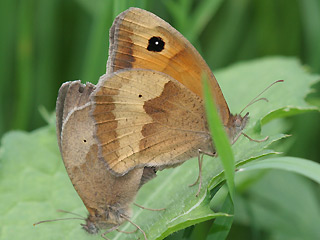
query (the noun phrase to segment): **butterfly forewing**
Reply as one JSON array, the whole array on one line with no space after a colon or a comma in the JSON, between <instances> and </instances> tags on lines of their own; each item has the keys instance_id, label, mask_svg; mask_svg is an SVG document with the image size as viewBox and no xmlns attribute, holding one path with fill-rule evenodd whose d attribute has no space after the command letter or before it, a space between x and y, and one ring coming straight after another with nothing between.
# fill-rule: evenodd
<instances>
[{"instance_id":1,"label":"butterfly forewing","mask_svg":"<svg viewBox=\"0 0 320 240\"><path fill-rule=\"evenodd\" d=\"M120 14L115 20L110 32L110 42L109 57L107 65L107 74L114 72L120 69L127 69L134 68L149 69L162 72L169 75L184 85L198 96L202 97L202 78L203 74L207 75L213 95L223 122L226 126L229 120L230 112L220 88L213 74L206 63L191 43L169 24L155 15L147 11L136 8L131 8Z\"/></svg>"}]
</instances>

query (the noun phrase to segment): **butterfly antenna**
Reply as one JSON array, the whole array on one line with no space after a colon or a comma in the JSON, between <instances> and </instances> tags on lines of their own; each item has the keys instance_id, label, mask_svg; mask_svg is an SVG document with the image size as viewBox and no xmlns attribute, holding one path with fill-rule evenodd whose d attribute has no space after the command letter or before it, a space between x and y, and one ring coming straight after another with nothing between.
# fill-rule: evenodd
<instances>
[{"instance_id":1,"label":"butterfly antenna","mask_svg":"<svg viewBox=\"0 0 320 240\"><path fill-rule=\"evenodd\" d=\"M57 212L61 212L71 214L79 217L69 218L64 218L58 219L48 220L40 221L36 223L33 224L33 226L43 223L50 222L58 221L67 220L85 220L87 219L78 214L63 210L58 209Z\"/></svg>"},{"instance_id":2,"label":"butterfly antenna","mask_svg":"<svg viewBox=\"0 0 320 240\"><path fill-rule=\"evenodd\" d=\"M251 105L261 100L267 101L268 103L268 99L266 98L259 98L263 93L267 91L270 87L277 83L282 82L284 82L284 80L278 80L272 83L267 87L259 94L255 97L243 108L239 114L240 116L244 110Z\"/></svg>"},{"instance_id":3,"label":"butterfly antenna","mask_svg":"<svg viewBox=\"0 0 320 240\"><path fill-rule=\"evenodd\" d=\"M71 212L59 209L56 211L59 212L71 214L79 217L83 219L83 220L87 219L85 218L79 214L78 214Z\"/></svg>"},{"instance_id":4,"label":"butterfly antenna","mask_svg":"<svg viewBox=\"0 0 320 240\"><path fill-rule=\"evenodd\" d=\"M166 210L166 208L154 209L145 207L140 205L136 203L133 203L134 205L142 209L153 211L161 211Z\"/></svg>"},{"instance_id":5,"label":"butterfly antenna","mask_svg":"<svg viewBox=\"0 0 320 240\"><path fill-rule=\"evenodd\" d=\"M42 223L51 222L59 221L68 220L76 220L74 219L81 220L86 220L83 218L78 218L74 217L76 218L64 218L58 219L48 220L40 221L36 223L33 224L33 226L35 226Z\"/></svg>"}]
</instances>

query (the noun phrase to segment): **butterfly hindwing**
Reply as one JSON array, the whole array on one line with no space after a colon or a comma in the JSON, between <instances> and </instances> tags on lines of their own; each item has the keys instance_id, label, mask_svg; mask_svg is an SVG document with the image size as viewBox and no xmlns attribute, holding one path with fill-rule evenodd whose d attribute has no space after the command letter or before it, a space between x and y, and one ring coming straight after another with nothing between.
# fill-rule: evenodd
<instances>
[{"instance_id":1,"label":"butterfly hindwing","mask_svg":"<svg viewBox=\"0 0 320 240\"><path fill-rule=\"evenodd\" d=\"M202 100L179 82L165 74L151 70L134 69L130 70L121 70L109 75L102 76L92 97L93 107L92 116L95 120L95 136L98 141L99 151L99 157L105 161L110 169L118 175L123 175L131 169L144 166L155 166L164 167L180 163L196 155L199 147L204 147L210 144L211 139L207 129L204 110Z\"/></svg>"}]
</instances>

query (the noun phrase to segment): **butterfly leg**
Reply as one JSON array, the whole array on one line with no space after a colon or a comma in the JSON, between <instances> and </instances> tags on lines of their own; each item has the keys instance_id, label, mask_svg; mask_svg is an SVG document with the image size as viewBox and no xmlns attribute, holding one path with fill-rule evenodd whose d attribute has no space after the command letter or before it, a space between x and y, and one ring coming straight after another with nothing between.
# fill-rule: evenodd
<instances>
[{"instance_id":1,"label":"butterfly leg","mask_svg":"<svg viewBox=\"0 0 320 240\"><path fill-rule=\"evenodd\" d=\"M269 136L265 137L265 138L260 140L254 139L249 136L243 132L241 132L243 131L239 132L237 136L235 137L231 143L232 146L237 140L238 140L241 135L245 136L247 138L251 141L256 142L263 142L267 140L268 140Z\"/></svg>"},{"instance_id":2,"label":"butterfly leg","mask_svg":"<svg viewBox=\"0 0 320 240\"><path fill-rule=\"evenodd\" d=\"M153 211L162 211L167 209L165 208L156 209L148 208L144 207L138 204L135 203L133 204L142 209Z\"/></svg>"},{"instance_id":3,"label":"butterfly leg","mask_svg":"<svg viewBox=\"0 0 320 240\"><path fill-rule=\"evenodd\" d=\"M113 231L118 229L119 225L117 225L109 229L103 233L102 232L101 237L107 240L111 240L105 236L107 234Z\"/></svg>"},{"instance_id":4,"label":"butterfly leg","mask_svg":"<svg viewBox=\"0 0 320 240\"><path fill-rule=\"evenodd\" d=\"M115 230L121 233L128 234L132 234L138 231L138 230L137 226L136 229L132 231L128 232L130 231L123 231L119 229L117 229Z\"/></svg>"},{"instance_id":5,"label":"butterfly leg","mask_svg":"<svg viewBox=\"0 0 320 240\"><path fill-rule=\"evenodd\" d=\"M258 142L263 142L267 140L268 140L269 136L265 137L265 138L260 140L254 139L249 136L243 132L240 133L251 141Z\"/></svg>"},{"instance_id":6,"label":"butterfly leg","mask_svg":"<svg viewBox=\"0 0 320 240\"><path fill-rule=\"evenodd\" d=\"M195 186L199 181L201 178L202 180L201 173L202 169L203 155L200 156L200 148L198 154L198 159L199 173L197 178L195 182L194 183L189 185L189 187Z\"/></svg>"},{"instance_id":7,"label":"butterfly leg","mask_svg":"<svg viewBox=\"0 0 320 240\"><path fill-rule=\"evenodd\" d=\"M142 234L144 235L144 239L147 240L147 238L145 232L136 224L129 219L130 218L122 214L120 216L125 219L133 225L138 229L139 229Z\"/></svg>"},{"instance_id":8,"label":"butterfly leg","mask_svg":"<svg viewBox=\"0 0 320 240\"><path fill-rule=\"evenodd\" d=\"M214 157L216 156L216 153L213 153L205 152L200 149L198 151L198 158L199 174L197 180L192 184L188 186L190 187L196 185L199 181L198 190L196 194L196 197L198 197L200 193L202 185L202 170L203 156L206 155Z\"/></svg>"}]
</instances>

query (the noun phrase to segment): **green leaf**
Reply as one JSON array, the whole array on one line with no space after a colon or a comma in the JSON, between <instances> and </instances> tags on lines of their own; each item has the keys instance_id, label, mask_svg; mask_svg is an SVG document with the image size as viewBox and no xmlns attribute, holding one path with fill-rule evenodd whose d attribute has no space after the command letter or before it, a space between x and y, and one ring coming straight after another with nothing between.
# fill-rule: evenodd
<instances>
[{"instance_id":1,"label":"green leaf","mask_svg":"<svg viewBox=\"0 0 320 240\"><path fill-rule=\"evenodd\" d=\"M233 216L229 217L221 217L215 220L214 224L210 230L207 238L208 240L212 239L226 239L230 230L231 226L233 222ZM235 214L234 213L234 205L233 201L230 196L231 195L227 195L224 202L221 210L228 213L231 215Z\"/></svg>"},{"instance_id":2,"label":"green leaf","mask_svg":"<svg viewBox=\"0 0 320 240\"><path fill-rule=\"evenodd\" d=\"M167 225L168 226L168 230L163 233L159 238L161 239L178 230L183 229L189 226L194 225L200 222L212 219L212 218L221 217L229 217L231 216L225 213L215 213L209 208L209 204L210 200L209 195L205 194L201 200L200 198L199 204L194 205L194 207L190 209L186 212L182 214L177 216L169 221ZM152 226L155 227L157 226Z\"/></svg>"},{"instance_id":3,"label":"green leaf","mask_svg":"<svg viewBox=\"0 0 320 240\"><path fill-rule=\"evenodd\" d=\"M253 138L258 139L265 137L260 135L260 128L266 123L277 118L294 115L313 110L318 110L317 108L306 103L304 99L310 91L310 86L320 79L318 75L310 75L301 67L296 59L283 57L272 57L262 59L258 61L249 61L245 63L238 63L215 74L218 80L232 113L240 112L242 108L270 84L276 80L283 79L284 83L278 83L261 96L267 98L270 102L261 101L254 104L248 108L250 119L244 131ZM252 161L260 157L276 153L266 148L272 143L288 136L280 134L274 135L274 131L272 134L267 141L260 143L250 141L244 137L240 137L238 141L232 146L236 161L236 166L238 167L247 162ZM220 168L220 173L214 176L208 187L213 188L223 181L223 170ZM228 92L223 90L228 88ZM269 134L265 130L264 134ZM235 82L237 83L235 88Z\"/></svg>"},{"instance_id":4,"label":"green leaf","mask_svg":"<svg viewBox=\"0 0 320 240\"><path fill-rule=\"evenodd\" d=\"M46 223L32 227L33 223L43 220L70 217L68 214L58 213L54 210L61 209L77 213L86 216L86 210L70 181L64 168L57 145L54 126L49 126L30 133L20 132L11 132L5 135L2 141L1 153L1 166L0 199L5 207L0 209L1 238L6 239L21 239L23 235L25 239L35 239L39 237L57 239L87 239L88 235L81 228L78 220L50 223ZM200 198L195 197L197 187L191 188L187 185L197 178L197 171L193 171L197 166L196 161L189 161L181 167L162 172L160 176L145 185L139 193L136 202L146 207L157 208L167 207L164 212L153 212L134 207L134 215L131 219L147 232L149 239L160 239L175 231L200 222L220 216L228 216L223 213L214 213L209 206L210 198L204 187ZM205 171L204 184L206 185L210 177L207 171L214 171L214 165L210 165ZM109 238L116 239L122 239L124 234L112 233ZM132 225L126 223L121 229L125 230L132 230ZM138 234L128 235L126 239L136 239ZM100 240L100 235L94 237Z\"/></svg>"},{"instance_id":5,"label":"green leaf","mask_svg":"<svg viewBox=\"0 0 320 240\"><path fill-rule=\"evenodd\" d=\"M241 111L243 107L268 86L276 80L284 80L284 82L275 85L261 96L267 98L270 102L261 101L252 105L246 110L250 112L250 120L246 129L252 129L253 125L260 124L264 124L276 118L290 116L312 110L320 110L308 104L305 100L306 96L311 93L310 86L320 80L319 75L311 75L303 68L297 59L288 57L268 57L255 61L250 61L238 63L221 71L214 72L230 108L231 112L234 113Z\"/></svg>"},{"instance_id":6,"label":"green leaf","mask_svg":"<svg viewBox=\"0 0 320 240\"><path fill-rule=\"evenodd\" d=\"M278 154L280 153L278 153L266 148L272 143L273 143L281 139L286 137L285 135L279 134L278 135L269 137L270 138L266 141L261 143L251 142L249 146L242 141L244 140L238 140L241 141L239 144L237 142L233 148L234 149L238 149L238 151L234 150L235 154L236 163L236 167L239 167L244 164L255 160L259 158L271 155ZM210 190L216 187L222 182L225 180L224 175L224 171L222 167L219 167L217 172L216 173L212 178L208 186ZM245 151L242 150L245 149Z\"/></svg>"},{"instance_id":7,"label":"green leaf","mask_svg":"<svg viewBox=\"0 0 320 240\"><path fill-rule=\"evenodd\" d=\"M240 195L236 195L236 200L235 217L234 221L236 225L247 226L247 229L255 232L256 238L261 237L266 233L268 234L268 239L280 239L284 240L301 239L320 239L319 221L320 211L319 197L318 193L319 189L319 185L298 174L287 171L279 170L262 170L263 176L257 181L252 182L251 187ZM249 177L255 173L252 171L242 171L236 174L236 179L246 176ZM231 239L238 239L239 235L239 231L231 232ZM253 237L250 233L248 237ZM262 171L254 171L261 173ZM242 236L245 240L246 237Z\"/></svg>"},{"instance_id":8,"label":"green leaf","mask_svg":"<svg viewBox=\"0 0 320 240\"><path fill-rule=\"evenodd\" d=\"M248 171L266 169L277 169L294 172L302 175L320 184L320 164L309 160L299 158L291 157L282 157L278 158L272 158L260 161L258 161L247 164L242 168L240 170L244 171Z\"/></svg>"}]
</instances>

